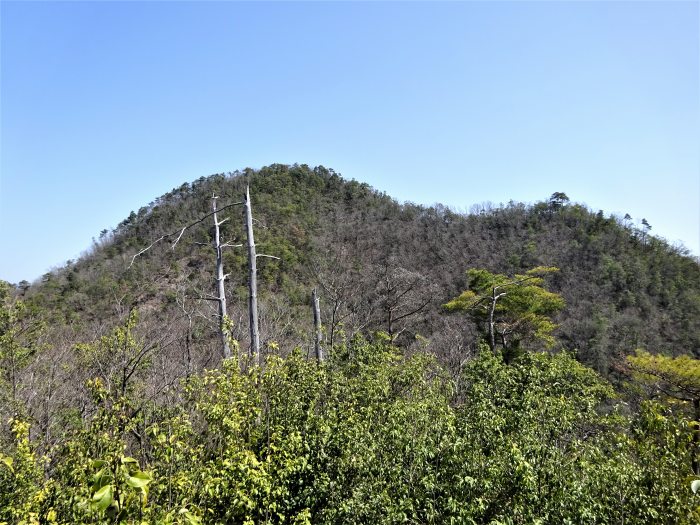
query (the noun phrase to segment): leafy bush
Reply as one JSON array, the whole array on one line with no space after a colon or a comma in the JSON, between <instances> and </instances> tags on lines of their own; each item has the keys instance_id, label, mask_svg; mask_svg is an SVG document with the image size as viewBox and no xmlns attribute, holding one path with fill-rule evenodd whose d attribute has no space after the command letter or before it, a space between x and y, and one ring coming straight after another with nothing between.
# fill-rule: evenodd
<instances>
[{"instance_id":1,"label":"leafy bush","mask_svg":"<svg viewBox=\"0 0 700 525\"><path fill-rule=\"evenodd\" d=\"M382 337L372 342L358 337L338 350L329 362L319 365L294 351L286 358L269 358L264 368L241 372L233 361L188 380L179 403L164 407L129 398L129 390L107 390L99 380L89 383L96 411L61 447L41 455L29 444L27 423L15 422L16 441L0 456L0 523L31 523L387 523L696 523L698 517L697 498L690 490L688 460L691 444L686 420L675 417L659 405L648 405L636 416L623 416L613 409L614 391L594 373L567 355L526 354L509 364L486 350L465 366L455 384L431 356L420 354L406 359Z\"/></svg>"}]
</instances>

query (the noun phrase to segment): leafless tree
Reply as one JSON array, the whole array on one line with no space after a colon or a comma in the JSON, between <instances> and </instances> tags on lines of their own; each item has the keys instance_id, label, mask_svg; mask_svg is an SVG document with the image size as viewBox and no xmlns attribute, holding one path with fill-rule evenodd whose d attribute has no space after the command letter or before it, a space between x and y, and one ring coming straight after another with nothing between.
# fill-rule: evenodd
<instances>
[{"instance_id":1,"label":"leafless tree","mask_svg":"<svg viewBox=\"0 0 700 525\"><path fill-rule=\"evenodd\" d=\"M214 228L214 237L212 244L216 254L216 272L217 294L213 296L206 296L205 299L216 301L218 305L218 317L219 333L225 358L230 358L232 354L229 341L230 337L227 327L227 308L224 282L229 275L224 273L223 260L223 249L227 247L239 247L243 244L238 245L227 242L221 242L220 228L229 218L218 221L218 214L222 211L229 208L248 203L240 202L232 203L217 210L217 197L215 193L212 197L212 211L197 220L190 223L179 229L167 234L163 235L154 241L148 246L137 253L132 257L129 269L133 266L136 259L162 241L167 241L173 238L175 239L171 246L172 250L176 247L186 230L202 222L209 217L213 216Z\"/></svg>"},{"instance_id":2,"label":"leafless tree","mask_svg":"<svg viewBox=\"0 0 700 525\"><path fill-rule=\"evenodd\" d=\"M313 288L312 293L312 303L314 326L314 343L315 355L318 363L323 362L324 358L322 346L322 331L319 299L316 288Z\"/></svg>"},{"instance_id":3,"label":"leafless tree","mask_svg":"<svg viewBox=\"0 0 700 525\"><path fill-rule=\"evenodd\" d=\"M279 258L274 256L262 254L256 254L256 249L254 237L252 207L250 196L249 186L247 186L244 204L246 235L247 239L249 270L249 320L250 342L249 355L252 361L259 366L262 364L260 353L260 334L258 318L257 276L257 257L266 257L279 260Z\"/></svg>"}]
</instances>

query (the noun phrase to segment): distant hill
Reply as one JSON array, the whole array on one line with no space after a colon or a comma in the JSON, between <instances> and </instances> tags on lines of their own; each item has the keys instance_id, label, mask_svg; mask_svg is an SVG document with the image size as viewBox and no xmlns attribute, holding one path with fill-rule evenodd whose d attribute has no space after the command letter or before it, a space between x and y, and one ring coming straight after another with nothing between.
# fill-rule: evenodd
<instances>
[{"instance_id":1,"label":"distant hill","mask_svg":"<svg viewBox=\"0 0 700 525\"><path fill-rule=\"evenodd\" d=\"M210 366L219 358L212 303L206 300L214 286L214 255L211 245L213 227L209 219L187 230L173 250L168 243L160 242L131 262L134 255L160 237L210 213L212 195L217 194L220 207L242 200L246 184L250 184L258 251L281 258L259 260L259 284L262 340L269 348L311 347L311 315L309 297L312 287L318 287L327 344L358 332L386 331L410 352L426 348L454 366L476 351L476 328L463 316L445 314L441 306L465 289L467 268L484 268L494 272L512 274L540 265L560 267L546 285L563 296L567 304L557 319L558 348L576 352L578 359L607 375L617 356L639 348L672 354L687 353L700 357L700 265L688 252L633 226L630 221L592 211L560 194L533 205L510 202L503 206L483 206L463 215L441 205L426 207L408 203L402 204L362 183L346 179L324 167L273 165L265 168L203 177L172 190L127 217L112 231L105 231L87 255L47 275L22 291L26 301L51 319L50 339L92 338L120 321L132 307L139 309L144 326L166 328L171 337L163 347L173 368ZM243 347L247 346L246 279L245 249L231 248L225 254L230 316L234 322L234 335ZM232 241L244 239L241 208L226 209L222 235Z\"/></svg>"}]
</instances>

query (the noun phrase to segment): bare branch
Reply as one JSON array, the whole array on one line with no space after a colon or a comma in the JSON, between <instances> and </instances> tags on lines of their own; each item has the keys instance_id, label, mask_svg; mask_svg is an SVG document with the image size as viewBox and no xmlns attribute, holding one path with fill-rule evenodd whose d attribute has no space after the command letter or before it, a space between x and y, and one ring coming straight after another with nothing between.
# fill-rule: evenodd
<instances>
[{"instance_id":1,"label":"bare branch","mask_svg":"<svg viewBox=\"0 0 700 525\"><path fill-rule=\"evenodd\" d=\"M177 244L184 233L186 229L186 227L184 227L181 231L174 243L172 244L171 248L174 249Z\"/></svg>"},{"instance_id":2,"label":"bare branch","mask_svg":"<svg viewBox=\"0 0 700 525\"><path fill-rule=\"evenodd\" d=\"M271 258L272 259L281 260L280 258L275 256L263 254L256 254L256 258L259 257Z\"/></svg>"},{"instance_id":3,"label":"bare branch","mask_svg":"<svg viewBox=\"0 0 700 525\"><path fill-rule=\"evenodd\" d=\"M162 240L167 237L167 235L163 235L165 236L162 236L156 240L150 245L137 253L133 256L131 262L128 267L129 269L132 266L136 258L140 255L144 253L154 246L154 245Z\"/></svg>"},{"instance_id":4,"label":"bare branch","mask_svg":"<svg viewBox=\"0 0 700 525\"><path fill-rule=\"evenodd\" d=\"M432 299L432 297L431 297L418 307L413 310L406 313L402 315L396 317L393 321L396 322L419 312L429 304Z\"/></svg>"},{"instance_id":5,"label":"bare branch","mask_svg":"<svg viewBox=\"0 0 700 525\"><path fill-rule=\"evenodd\" d=\"M172 246L173 250L186 230L202 222L216 213L219 213L229 208L244 204L244 202L235 202L203 216L197 220L173 232L164 235L154 241L147 247L135 254L132 258L131 262L128 267L129 269L134 263L136 258L151 249L155 245L161 241L168 239L177 235L177 237Z\"/></svg>"},{"instance_id":6,"label":"bare branch","mask_svg":"<svg viewBox=\"0 0 700 525\"><path fill-rule=\"evenodd\" d=\"M487 296L483 296L467 307L466 310L474 310L483 303L491 299L491 297Z\"/></svg>"}]
</instances>

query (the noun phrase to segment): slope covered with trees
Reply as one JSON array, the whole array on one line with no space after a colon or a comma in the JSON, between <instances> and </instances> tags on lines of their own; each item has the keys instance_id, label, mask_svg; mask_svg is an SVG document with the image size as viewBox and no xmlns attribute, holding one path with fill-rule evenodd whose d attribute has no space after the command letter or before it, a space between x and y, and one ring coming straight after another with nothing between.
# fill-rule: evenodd
<instances>
[{"instance_id":1,"label":"slope covered with trees","mask_svg":"<svg viewBox=\"0 0 700 525\"><path fill-rule=\"evenodd\" d=\"M213 291L214 253L209 246L214 231L209 221L197 225L172 249L163 242L130 265L133 255L164 234L209 213L211 195L217 194L221 204L240 201L249 182L257 219L256 236L260 251L281 259L261 261L259 271L263 341L306 345L310 334L309 296L312 286L318 286L327 339L332 340L339 329L350 335L359 331L385 330L406 347L420 335L437 348L446 337L454 346L466 343L454 339L470 321L443 316L442 306L467 287L467 269L482 269L511 276L539 266L560 268L549 280L550 290L563 296L566 306L557 318L559 346L576 353L581 361L606 374L613 356L639 348L668 353L700 353L700 267L686 252L631 226L627 220L594 213L557 192L547 201L531 205L512 203L499 206L483 205L464 215L439 205L427 208L411 204L401 204L361 183L345 180L326 168L275 165L261 170L210 176L179 187L131 215L111 232L106 230L87 256L47 275L24 293L26 300L72 323L110 323L134 306L169 320ZM246 345L246 252L233 248L224 254L231 300L229 314L236 324L235 339ZM244 238L240 210L232 209L221 235L231 240ZM195 309L209 315L201 303Z\"/></svg>"},{"instance_id":2,"label":"slope covered with trees","mask_svg":"<svg viewBox=\"0 0 700 525\"><path fill-rule=\"evenodd\" d=\"M684 368L694 371L700 354L700 265L687 252L649 234L650 225L593 212L559 192L537 204L481 205L465 215L441 206L406 205L323 167L273 165L262 169L216 175L183 185L130 215L112 231L105 230L88 253L34 282L0 286L0 523L448 523L697 523L699 503L690 486L699 476L696 403L679 403L662 363L690 363ZM247 250L244 222L240 202L249 184L258 252L276 256L257 261L262 367L244 359L249 346ZM222 252L228 317L218 316L214 225L209 216L214 194L219 208L219 244L233 245ZM324 362L316 362L311 290L319 297ZM223 360L222 323L235 359ZM655 361L643 351L669 356Z\"/></svg>"}]
</instances>

